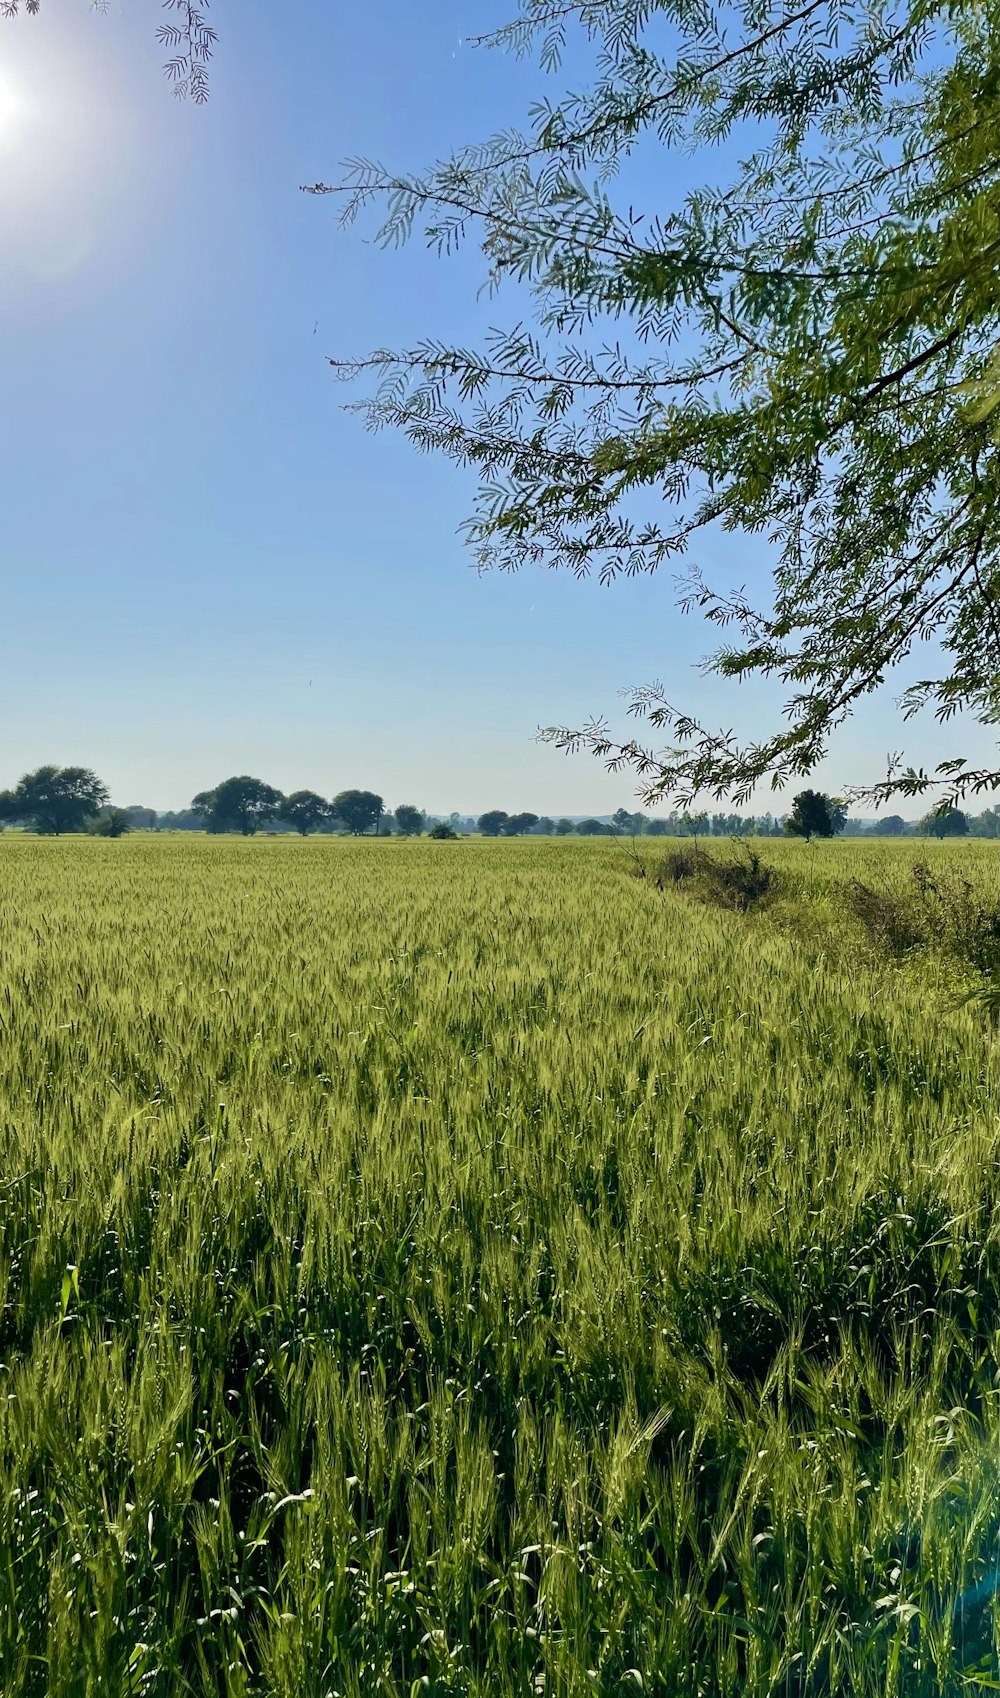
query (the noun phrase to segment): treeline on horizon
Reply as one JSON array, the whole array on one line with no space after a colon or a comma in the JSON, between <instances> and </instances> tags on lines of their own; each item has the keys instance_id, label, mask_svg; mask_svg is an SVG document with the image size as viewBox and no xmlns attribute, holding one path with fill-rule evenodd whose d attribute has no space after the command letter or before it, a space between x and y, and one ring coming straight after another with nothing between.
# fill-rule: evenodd
<instances>
[{"instance_id":1,"label":"treeline on horizon","mask_svg":"<svg viewBox=\"0 0 1000 1698\"><path fill-rule=\"evenodd\" d=\"M112 807L107 787L90 768L47 765L23 776L12 790L0 791L0 831L7 825L47 835L86 832L113 838L134 831L201 831L212 835L274 833L455 837L477 833L486 836L712 836L716 837L805 835L982 837L1000 839L1000 805L973 816L953 807L938 808L916 822L894 815L875 820L851 820L843 800L807 790L794 799L790 813L782 816L700 811L653 816L621 807L612 816L560 817L492 809L478 815L436 815L407 802L390 810L376 791L344 789L328 800L311 789L286 794L250 775L234 776L195 796L187 810L159 812L146 806ZM819 811L819 823L809 823L808 802ZM804 829L800 806L807 804Z\"/></svg>"}]
</instances>

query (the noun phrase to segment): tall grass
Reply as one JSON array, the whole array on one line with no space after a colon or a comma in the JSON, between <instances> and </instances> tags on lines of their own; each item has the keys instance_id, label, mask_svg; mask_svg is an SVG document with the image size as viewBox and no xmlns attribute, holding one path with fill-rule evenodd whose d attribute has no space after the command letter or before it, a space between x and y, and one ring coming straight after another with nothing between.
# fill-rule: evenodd
<instances>
[{"instance_id":1,"label":"tall grass","mask_svg":"<svg viewBox=\"0 0 1000 1698\"><path fill-rule=\"evenodd\" d=\"M900 965L858 946L837 894L846 879L904 879L910 847L776 845L786 893L765 916L713 909L629 876L614 844L2 840L0 869L0 1692L14 1695L195 1694L321 1698L427 1694L928 1695L997 1687L1000 1358L997 1067L990 1029L923 958ZM988 851L935 845L923 856L954 857L992 889Z\"/></svg>"}]
</instances>

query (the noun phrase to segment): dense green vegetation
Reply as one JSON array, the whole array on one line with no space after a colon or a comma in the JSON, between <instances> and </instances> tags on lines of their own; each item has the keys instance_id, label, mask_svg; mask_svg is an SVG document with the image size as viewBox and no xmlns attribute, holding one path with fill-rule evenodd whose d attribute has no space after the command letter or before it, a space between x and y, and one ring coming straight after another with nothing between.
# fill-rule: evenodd
<instances>
[{"instance_id":1,"label":"dense green vegetation","mask_svg":"<svg viewBox=\"0 0 1000 1698\"><path fill-rule=\"evenodd\" d=\"M940 1694L996 1686L1000 1331L997 1068L991 1023L956 928L884 938L856 891L895 913L927 879L986 916L996 899L996 858L984 844L766 843L767 900L745 912L699 897L695 880L646 877L617 843L214 839L35 840L0 839L0 1691L19 1694L403 1694ZM664 846L642 841L649 874Z\"/></svg>"}]
</instances>

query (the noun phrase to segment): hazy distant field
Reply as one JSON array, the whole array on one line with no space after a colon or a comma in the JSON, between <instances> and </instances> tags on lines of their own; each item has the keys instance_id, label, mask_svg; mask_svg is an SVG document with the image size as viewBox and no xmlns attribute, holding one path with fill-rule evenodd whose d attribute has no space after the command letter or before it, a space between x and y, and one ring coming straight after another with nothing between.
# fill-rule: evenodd
<instances>
[{"instance_id":1,"label":"hazy distant field","mask_svg":"<svg viewBox=\"0 0 1000 1698\"><path fill-rule=\"evenodd\" d=\"M967 873L983 906L997 898L996 846L762 843L786 883L763 913L730 913L640 880L614 841L38 840L0 837L0 1693L179 1695L660 1694L664 1698L860 1693L914 1698L997 1686L1000 1428L1000 1098L993 1028L961 958L921 948L890 958L847 913L846 880L909 891L915 860ZM671 846L644 842L651 867Z\"/></svg>"}]
</instances>

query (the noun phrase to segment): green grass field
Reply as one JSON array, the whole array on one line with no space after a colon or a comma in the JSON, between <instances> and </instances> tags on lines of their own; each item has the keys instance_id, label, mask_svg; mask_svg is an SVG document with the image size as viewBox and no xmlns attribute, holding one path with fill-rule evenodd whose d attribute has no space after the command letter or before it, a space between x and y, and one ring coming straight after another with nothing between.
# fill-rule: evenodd
<instances>
[{"instance_id":1,"label":"green grass field","mask_svg":"<svg viewBox=\"0 0 1000 1698\"><path fill-rule=\"evenodd\" d=\"M761 912L735 913L643 879L613 841L41 840L0 837L0 1693L36 1695L567 1695L930 1695L997 1689L1000 1429L1000 1098L994 1025L947 923L893 956L851 915L847 880L909 892L917 858L995 904L998 860L989 845L762 844L783 882ZM670 845L646 840L650 866Z\"/></svg>"}]
</instances>

